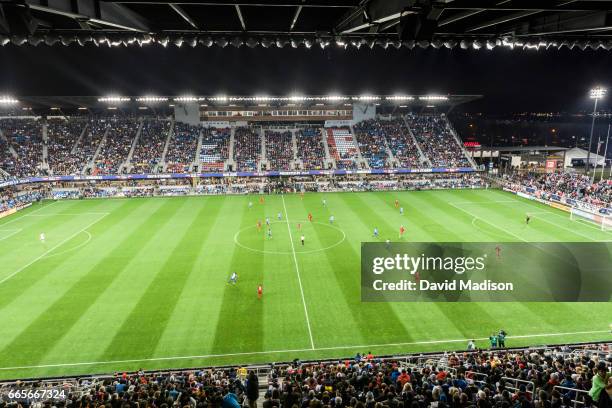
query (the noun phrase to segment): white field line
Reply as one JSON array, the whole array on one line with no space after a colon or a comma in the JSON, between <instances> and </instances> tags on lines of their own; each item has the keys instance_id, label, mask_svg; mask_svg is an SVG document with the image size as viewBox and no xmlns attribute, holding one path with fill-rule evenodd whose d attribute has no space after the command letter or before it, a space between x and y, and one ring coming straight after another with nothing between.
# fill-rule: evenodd
<instances>
[{"instance_id":1,"label":"white field line","mask_svg":"<svg viewBox=\"0 0 612 408\"><path fill-rule=\"evenodd\" d=\"M528 241L516 234L512 233L512 232L498 226L482 218L477 216L470 212L464 209L463 209L451 202L449 202L450 205L474 218L480 220L493 227L508 234L513 236L518 239L524 242L528 242Z\"/></svg>"},{"instance_id":2,"label":"white field line","mask_svg":"<svg viewBox=\"0 0 612 408\"><path fill-rule=\"evenodd\" d=\"M473 201L453 202L449 202L449 204L469 205L472 204L479 204L500 203L515 203L518 201L514 200L490 200L486 201Z\"/></svg>"},{"instance_id":3,"label":"white field line","mask_svg":"<svg viewBox=\"0 0 612 408\"><path fill-rule=\"evenodd\" d=\"M91 215L106 215L111 214L108 212L83 212L79 213L63 213L41 214L25 214L24 217L44 217L63 216L70 216Z\"/></svg>"},{"instance_id":4,"label":"white field line","mask_svg":"<svg viewBox=\"0 0 612 408\"><path fill-rule=\"evenodd\" d=\"M39 260L43 258L56 249L60 247L65 243L69 241L79 234L86 230L107 216L108 215L103 215L83 228L71 235L37 257L33 260L29 262L25 265L0 280L0 285L20 273L27 268Z\"/></svg>"},{"instance_id":5,"label":"white field line","mask_svg":"<svg viewBox=\"0 0 612 408\"><path fill-rule=\"evenodd\" d=\"M574 230L563 226L548 220L543 217L540 216L535 218L539 220L543 221L549 224L562 229L570 232L574 234L578 235L591 241L600 241L598 240ZM542 214L551 214L556 215L555 213L551 212L542 212Z\"/></svg>"},{"instance_id":6,"label":"white field line","mask_svg":"<svg viewBox=\"0 0 612 408\"><path fill-rule=\"evenodd\" d=\"M305 315L308 329L311 346L311 349L314 350L315 348L309 317L304 295L304 293L300 275L298 263L294 246L289 220L288 213L286 207L284 198L284 194L281 195L285 216L285 218L288 230L292 251L294 261L300 290Z\"/></svg>"},{"instance_id":7,"label":"white field line","mask_svg":"<svg viewBox=\"0 0 612 408\"><path fill-rule=\"evenodd\" d=\"M0 229L0 232L5 231L12 231L12 233L11 233L6 236L0 238L0 241L4 240L22 231L22 229Z\"/></svg>"},{"instance_id":8,"label":"white field line","mask_svg":"<svg viewBox=\"0 0 612 408\"><path fill-rule=\"evenodd\" d=\"M45 205L31 212L12 219L4 223L0 224L0 228L19 220L24 217L29 216L49 207L53 205L58 203L58 201L54 201L54 202L48 205Z\"/></svg>"},{"instance_id":9,"label":"white field line","mask_svg":"<svg viewBox=\"0 0 612 408\"><path fill-rule=\"evenodd\" d=\"M468 340L483 341L488 340L488 337L477 338L471 337L467 338L440 340L435 340L377 344L338 346L314 348L292 349L263 351L245 352L183 356L162 357L101 361L66 363L47 364L24 366L0 367L0 371L32 369L99 365L135 363L162 361L217 358L266 354L297 353L302 352L359 349L366 350L371 348L380 347L406 346L415 345L440 344L445 344L467 342ZM583 331L556 333L545 333L511 336L507 336L507 339L514 339L564 336L587 334L596 334L609 333L609 330L597 330L595 331Z\"/></svg>"}]
</instances>

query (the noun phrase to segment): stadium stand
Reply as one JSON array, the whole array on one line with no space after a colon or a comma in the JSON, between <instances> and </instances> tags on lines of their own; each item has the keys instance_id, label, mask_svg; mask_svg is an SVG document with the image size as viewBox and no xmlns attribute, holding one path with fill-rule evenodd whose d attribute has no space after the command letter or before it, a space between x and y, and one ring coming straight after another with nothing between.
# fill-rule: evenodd
<instances>
[{"instance_id":1,"label":"stadium stand","mask_svg":"<svg viewBox=\"0 0 612 408\"><path fill-rule=\"evenodd\" d=\"M223 171L225 163L228 159L229 155L229 145L231 134L231 128L204 128L202 142L199 155L200 165L200 170L207 171Z\"/></svg>"},{"instance_id":2,"label":"stadium stand","mask_svg":"<svg viewBox=\"0 0 612 408\"><path fill-rule=\"evenodd\" d=\"M327 128L327 142L330 150L330 154L336 162L336 167L339 169L356 169L357 165L358 153L357 148L350 130L348 127L343 127L339 128Z\"/></svg>"},{"instance_id":3,"label":"stadium stand","mask_svg":"<svg viewBox=\"0 0 612 408\"><path fill-rule=\"evenodd\" d=\"M446 123L446 119L439 116L429 115L408 115L407 120L411 130L425 155L434 167L470 167L469 161L465 155L463 149L458 145L457 141L448 128Z\"/></svg>"},{"instance_id":4,"label":"stadium stand","mask_svg":"<svg viewBox=\"0 0 612 408\"><path fill-rule=\"evenodd\" d=\"M390 120L379 120L377 123L379 130L386 138L389 148L397 161L400 167L405 168L417 168L421 166L421 158L417 147L407 128L403 119L394 118Z\"/></svg>"},{"instance_id":5,"label":"stadium stand","mask_svg":"<svg viewBox=\"0 0 612 408\"><path fill-rule=\"evenodd\" d=\"M72 152L76 143L88 123L83 120L71 120L55 119L48 121L47 129L48 139L47 143L48 147L48 153L47 162L51 174L56 175L76 175L80 173L84 164L82 157Z\"/></svg>"},{"instance_id":6,"label":"stadium stand","mask_svg":"<svg viewBox=\"0 0 612 408\"><path fill-rule=\"evenodd\" d=\"M265 130L266 148L266 157L269 163L270 169L279 170L291 170L291 161L293 160L294 156L292 140L292 132L288 131L278 132L279 131Z\"/></svg>"},{"instance_id":7,"label":"stadium stand","mask_svg":"<svg viewBox=\"0 0 612 408\"><path fill-rule=\"evenodd\" d=\"M161 162L164 149L170 127L170 121L153 120L144 120L143 123L140 136L131 159L131 173L153 173L157 171L157 167Z\"/></svg>"},{"instance_id":8,"label":"stadium stand","mask_svg":"<svg viewBox=\"0 0 612 408\"><path fill-rule=\"evenodd\" d=\"M96 158L95 167L93 171L94 174L116 174L120 173L121 167L126 161L140 122L135 120L112 120L110 121L107 135Z\"/></svg>"},{"instance_id":9,"label":"stadium stand","mask_svg":"<svg viewBox=\"0 0 612 408\"><path fill-rule=\"evenodd\" d=\"M201 128L177 122L171 130L169 120L149 117L117 117L50 119L47 126L47 140L42 140L42 124L32 119L0 119L0 178L19 177L46 174L57 175L139 173L206 171L220 171L230 162L231 128ZM325 128L325 143L321 137L320 128L312 127L295 130L295 146L292 131L265 130L263 134L266 143L265 158L262 152L262 137L257 129L249 127L235 127L233 156L236 171L255 171L260 169L260 163L267 166L266 170L291 170L299 165L306 170L320 170L326 168L326 143L335 168L354 170L366 165L373 169L396 167L408 168L429 167L429 163L422 163L418 143L433 167L469 167L470 163L446 124L445 118L435 116L411 115L407 120L414 133L414 139L402 118L366 120L354 125L355 138L349 127ZM136 140L138 126L143 126Z\"/></svg>"},{"instance_id":10,"label":"stadium stand","mask_svg":"<svg viewBox=\"0 0 612 408\"><path fill-rule=\"evenodd\" d=\"M173 138L170 142L165 160L166 164L166 171L173 173L185 173L190 171L191 166L195 159L197 147L200 135L201 128L177 122L175 125Z\"/></svg>"},{"instance_id":11,"label":"stadium stand","mask_svg":"<svg viewBox=\"0 0 612 408\"><path fill-rule=\"evenodd\" d=\"M100 144L106 134L108 126L106 120L90 119L85 133L77 145L76 152L82 160L84 165L83 170L90 170L89 165L93 160Z\"/></svg>"},{"instance_id":12,"label":"stadium stand","mask_svg":"<svg viewBox=\"0 0 612 408\"><path fill-rule=\"evenodd\" d=\"M362 156L367 160L370 167L373 168L378 169L386 167L389 158L386 149L386 133L383 129L380 121L373 119L360 122L353 126L353 128Z\"/></svg>"},{"instance_id":13,"label":"stadium stand","mask_svg":"<svg viewBox=\"0 0 612 408\"><path fill-rule=\"evenodd\" d=\"M261 158L261 139L259 134L254 129L245 127L239 127L235 129L235 136L234 156L236 163L236 171L254 171L258 170L258 163Z\"/></svg>"},{"instance_id":14,"label":"stadium stand","mask_svg":"<svg viewBox=\"0 0 612 408\"><path fill-rule=\"evenodd\" d=\"M1 160L3 169L13 176L22 177L29 175L36 175L41 173L42 157L42 126L38 120L30 119L2 119L0 122L0 129L2 132L5 145Z\"/></svg>"},{"instance_id":15,"label":"stadium stand","mask_svg":"<svg viewBox=\"0 0 612 408\"><path fill-rule=\"evenodd\" d=\"M387 357L377 357L367 350L347 359L306 362L295 360L290 363L271 364L248 367L231 367L176 370L157 372L126 372L103 376L22 381L17 384L20 390L46 388L63 390L66 397L53 402L54 407L221 407L226 408L241 407L364 408L459 408L476 407L565 408L582 406L606 408L611 400L605 388L611 365L610 344L600 344L529 348L480 350ZM15 382L0 383L1 391L17 388ZM0 403L0 408L10 407L5 403Z\"/></svg>"},{"instance_id":16,"label":"stadium stand","mask_svg":"<svg viewBox=\"0 0 612 408\"><path fill-rule=\"evenodd\" d=\"M538 194L553 194L563 198L569 198L597 206L610 206L612 203L612 180L601 180L597 182L592 182L590 177L583 174L572 173L568 172L557 172L544 174L532 173L516 173L510 176L506 176L506 180L521 187L530 188L534 189Z\"/></svg>"},{"instance_id":17,"label":"stadium stand","mask_svg":"<svg viewBox=\"0 0 612 408\"><path fill-rule=\"evenodd\" d=\"M302 160L304 170L305 169L320 170L325 168L325 149L321 137L320 128L307 128L305 129L301 129L296 132L297 152L298 158Z\"/></svg>"}]
</instances>

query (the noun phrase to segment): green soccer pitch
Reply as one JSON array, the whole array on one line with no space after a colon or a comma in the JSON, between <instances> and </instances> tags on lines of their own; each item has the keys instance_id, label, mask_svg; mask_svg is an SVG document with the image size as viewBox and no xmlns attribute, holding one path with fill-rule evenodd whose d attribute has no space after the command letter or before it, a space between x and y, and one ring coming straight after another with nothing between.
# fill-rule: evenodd
<instances>
[{"instance_id":1,"label":"green soccer pitch","mask_svg":"<svg viewBox=\"0 0 612 408\"><path fill-rule=\"evenodd\" d=\"M362 303L360 299L360 242L371 241L374 227L380 230L379 240L398 240L399 225L406 225L405 241L612 241L612 233L582 221L571 221L567 213L496 190L443 191L356 193L269 195L262 204L259 196L226 196L120 199L43 202L0 221L0 378L106 373L121 370L177 368L354 356L358 352L381 354L463 349L469 339L476 339L479 346L487 347L486 337L502 328L510 334L507 346L610 340L612 303ZM267 216L271 219L272 238L267 240L265 224L260 233L255 224ZM233 270L239 274L237 285L227 284ZM396 198L405 209L403 217L393 205ZM258 283L264 285L263 299L257 297ZM531 213L532 222L526 227L524 217ZM333 213L336 222L330 227L328 220ZM299 240L302 232L306 240L304 247ZM310 211L314 222L306 221Z\"/></svg>"}]
</instances>

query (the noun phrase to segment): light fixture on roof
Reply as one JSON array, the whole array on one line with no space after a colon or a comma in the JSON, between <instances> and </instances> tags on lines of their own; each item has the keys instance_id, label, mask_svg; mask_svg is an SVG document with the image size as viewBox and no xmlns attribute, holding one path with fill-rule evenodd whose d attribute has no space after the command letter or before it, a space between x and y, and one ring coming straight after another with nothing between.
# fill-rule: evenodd
<instances>
[{"instance_id":1,"label":"light fixture on roof","mask_svg":"<svg viewBox=\"0 0 612 408\"><path fill-rule=\"evenodd\" d=\"M194 102L199 100L199 98L192 96L179 96L181 97L177 97L173 98L173 101L178 102Z\"/></svg>"},{"instance_id":2,"label":"light fixture on roof","mask_svg":"<svg viewBox=\"0 0 612 408\"><path fill-rule=\"evenodd\" d=\"M261 43L262 47L267 48L269 48L273 43L273 41L265 37L261 39Z\"/></svg>"},{"instance_id":3,"label":"light fixture on roof","mask_svg":"<svg viewBox=\"0 0 612 408\"><path fill-rule=\"evenodd\" d=\"M153 103L154 102L164 102L168 100L168 98L167 97L149 96L146 96L142 97L136 98L136 101L139 102Z\"/></svg>"},{"instance_id":4,"label":"light fixture on roof","mask_svg":"<svg viewBox=\"0 0 612 408\"><path fill-rule=\"evenodd\" d=\"M47 46L52 46L59 42L59 38L55 35L50 34L46 35L45 36L44 41ZM1 36L0 39L0 44L2 43L1 40Z\"/></svg>"},{"instance_id":5,"label":"light fixture on roof","mask_svg":"<svg viewBox=\"0 0 612 408\"><path fill-rule=\"evenodd\" d=\"M453 39L449 39L449 40L444 41L444 46L449 49L452 49L456 47L458 43L457 41Z\"/></svg>"},{"instance_id":6,"label":"light fixture on roof","mask_svg":"<svg viewBox=\"0 0 612 408\"><path fill-rule=\"evenodd\" d=\"M391 101L402 101L413 100L414 98L415 97L404 95L394 95L392 96L388 96L384 99Z\"/></svg>"},{"instance_id":7,"label":"light fixture on roof","mask_svg":"<svg viewBox=\"0 0 612 408\"><path fill-rule=\"evenodd\" d=\"M249 48L254 48L259 45L259 42L254 38L251 37L247 39L246 44Z\"/></svg>"},{"instance_id":8,"label":"light fixture on roof","mask_svg":"<svg viewBox=\"0 0 612 408\"><path fill-rule=\"evenodd\" d=\"M127 102L131 100L129 97L115 96L108 96L104 97L98 98L98 102L112 103L123 102Z\"/></svg>"},{"instance_id":9,"label":"light fixture on roof","mask_svg":"<svg viewBox=\"0 0 612 408\"><path fill-rule=\"evenodd\" d=\"M239 37L234 37L231 42L231 45L237 48L241 47L244 43L244 41Z\"/></svg>"},{"instance_id":10,"label":"light fixture on roof","mask_svg":"<svg viewBox=\"0 0 612 408\"><path fill-rule=\"evenodd\" d=\"M13 105L18 103L19 101L16 99L12 97L8 96L0 96L0 105Z\"/></svg>"},{"instance_id":11,"label":"light fixture on roof","mask_svg":"<svg viewBox=\"0 0 612 408\"><path fill-rule=\"evenodd\" d=\"M184 38L179 36L173 40L174 45L180 48L184 42Z\"/></svg>"},{"instance_id":12,"label":"light fixture on roof","mask_svg":"<svg viewBox=\"0 0 612 408\"><path fill-rule=\"evenodd\" d=\"M280 38L277 38L276 42L276 46L279 48L283 48L288 45L289 45L289 40ZM292 45L293 47L293 44Z\"/></svg>"},{"instance_id":13,"label":"light fixture on roof","mask_svg":"<svg viewBox=\"0 0 612 408\"><path fill-rule=\"evenodd\" d=\"M424 95L426 96L421 96L420 95L419 100L430 101L441 101L448 100L448 98L447 96L439 95Z\"/></svg>"},{"instance_id":14,"label":"light fixture on roof","mask_svg":"<svg viewBox=\"0 0 612 408\"><path fill-rule=\"evenodd\" d=\"M89 108L85 107L78 107L78 110L86 110Z\"/></svg>"},{"instance_id":15,"label":"light fixture on roof","mask_svg":"<svg viewBox=\"0 0 612 408\"><path fill-rule=\"evenodd\" d=\"M169 37L167 36L162 36L164 37L160 37L155 41L164 47L168 47L167 46L169 42Z\"/></svg>"},{"instance_id":16,"label":"light fixture on roof","mask_svg":"<svg viewBox=\"0 0 612 408\"><path fill-rule=\"evenodd\" d=\"M213 42L218 46L224 48L228 45L228 41L226 38L222 37L217 39Z\"/></svg>"}]
</instances>

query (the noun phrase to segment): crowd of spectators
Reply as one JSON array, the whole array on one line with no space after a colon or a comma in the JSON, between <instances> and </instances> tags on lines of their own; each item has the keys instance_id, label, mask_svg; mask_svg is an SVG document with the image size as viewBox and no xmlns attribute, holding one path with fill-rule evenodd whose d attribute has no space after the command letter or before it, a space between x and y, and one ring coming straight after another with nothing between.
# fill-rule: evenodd
<instances>
[{"instance_id":1,"label":"crowd of spectators","mask_svg":"<svg viewBox=\"0 0 612 408\"><path fill-rule=\"evenodd\" d=\"M77 145L76 154L83 160L83 168L86 168L88 164L92 161L99 146L108 128L108 124L106 120L102 119L90 119L87 126L85 133Z\"/></svg>"},{"instance_id":2,"label":"crowd of spectators","mask_svg":"<svg viewBox=\"0 0 612 408\"><path fill-rule=\"evenodd\" d=\"M96 158L94 174L119 174L123 164L126 162L140 123L135 120L127 120L120 119L116 120L110 120L108 132L104 142Z\"/></svg>"},{"instance_id":3,"label":"crowd of spectators","mask_svg":"<svg viewBox=\"0 0 612 408\"><path fill-rule=\"evenodd\" d=\"M595 182L591 182L591 177L585 175L572 172L554 172L552 173L517 173L506 176L506 180L519 188L530 188L540 195L555 195L560 198L565 199L571 199L600 207L612 206L612 180L602 180Z\"/></svg>"},{"instance_id":4,"label":"crowd of spectators","mask_svg":"<svg viewBox=\"0 0 612 408\"><path fill-rule=\"evenodd\" d=\"M292 132L288 131L278 132L279 131L265 130L266 158L268 161L270 170L291 170L291 163L294 158L294 154Z\"/></svg>"},{"instance_id":5,"label":"crowd of spectators","mask_svg":"<svg viewBox=\"0 0 612 408\"><path fill-rule=\"evenodd\" d=\"M303 168L307 170L320 170L325 168L325 149L319 128L304 128L306 129L301 129L296 132L297 154L298 159L301 159L303 164Z\"/></svg>"},{"instance_id":6,"label":"crowd of spectators","mask_svg":"<svg viewBox=\"0 0 612 408\"><path fill-rule=\"evenodd\" d=\"M297 359L290 363L267 365L261 375L244 367L214 368L148 373L142 370L132 373L116 373L112 376L88 377L62 383L67 397L52 404L57 408L148 407L233 408L262 406L266 408L481 408L555 408L586 407L609 408L612 390L611 355L607 343L581 348L560 347L554 348L472 350L402 358L380 358L367 351L346 359L318 362L303 362ZM0 401L0 408L7 408L9 403Z\"/></svg>"},{"instance_id":7,"label":"crowd of spectators","mask_svg":"<svg viewBox=\"0 0 612 408\"><path fill-rule=\"evenodd\" d=\"M335 159L337 169L350 170L357 169L358 151L349 127L333 127L326 129L327 133L327 141L331 157Z\"/></svg>"},{"instance_id":8,"label":"crowd of spectators","mask_svg":"<svg viewBox=\"0 0 612 408\"><path fill-rule=\"evenodd\" d=\"M81 156L72 152L77 141L87 123L82 120L63 120L56 119L48 121L47 132L48 138L47 145L48 147L47 160L50 172L54 175L76 175L80 173L83 167L84 163Z\"/></svg>"},{"instance_id":9,"label":"crowd of spectators","mask_svg":"<svg viewBox=\"0 0 612 408\"><path fill-rule=\"evenodd\" d=\"M237 171L258 171L258 163L261 158L261 138L257 131L249 127L238 127L235 129L234 142L234 155Z\"/></svg>"},{"instance_id":10,"label":"crowd of spectators","mask_svg":"<svg viewBox=\"0 0 612 408\"><path fill-rule=\"evenodd\" d=\"M403 119L399 118L395 118L390 120L382 120L377 122L381 132L385 135L389 148L397 161L400 168L411 168L420 167L422 163L418 149Z\"/></svg>"},{"instance_id":11,"label":"crowd of spectators","mask_svg":"<svg viewBox=\"0 0 612 408\"><path fill-rule=\"evenodd\" d=\"M387 163L388 155L386 151L386 132L380 120L371 119L360 122L353 126L353 127L362 157L368 161L370 168L378 169L386 167Z\"/></svg>"},{"instance_id":12,"label":"crowd of spectators","mask_svg":"<svg viewBox=\"0 0 612 408\"><path fill-rule=\"evenodd\" d=\"M201 165L200 170L207 171L222 171L229 156L229 145L231 134L231 128L203 128L203 134L202 143L199 155Z\"/></svg>"},{"instance_id":13,"label":"crowd of spectators","mask_svg":"<svg viewBox=\"0 0 612 408\"><path fill-rule=\"evenodd\" d=\"M129 171L133 173L208 171L222 171L229 158L231 129L211 129L179 123L175 124L164 161L164 150L170 129L168 120L148 118L142 120L142 130L129 164L127 160L141 119L133 117L91 117L87 119L49 119L47 141L42 140L42 123L33 119L0 119L0 168L12 177L28 176L44 174L47 163L49 175L75 175L87 170L86 174L112 174ZM295 130L297 152L294 148L291 131L265 130L266 158L270 170L291 170L294 157L304 170L320 170L325 168L325 142L338 170L353 170L358 168L359 152L371 168L376 169L391 167L389 150L395 159L394 166L412 168L421 166L418 150L403 119L374 119L363 121L355 125L355 138L349 127L327 128L326 141L322 139L319 127ZM444 118L438 116L412 115L407 119L425 155L437 167L469 166L469 162L448 127ZM262 139L258 131L250 127L237 127L235 131L234 158L237 171L259 171L262 157ZM201 132L202 143L199 153L197 149ZM42 159L46 142L47 160ZM97 152L96 161L91 162Z\"/></svg>"},{"instance_id":14,"label":"crowd of spectators","mask_svg":"<svg viewBox=\"0 0 612 408\"><path fill-rule=\"evenodd\" d=\"M433 115L409 115L407 118L409 125L423 152L434 167L470 167L469 161L465 155L464 151L450 131L444 118Z\"/></svg>"},{"instance_id":15,"label":"crowd of spectators","mask_svg":"<svg viewBox=\"0 0 612 408\"><path fill-rule=\"evenodd\" d=\"M194 126L178 122L175 122L174 134L168 148L165 159L167 171L173 173L185 173L191 171L191 166L195 159L197 147L199 140L201 129L199 126Z\"/></svg>"},{"instance_id":16,"label":"crowd of spectators","mask_svg":"<svg viewBox=\"0 0 612 408\"><path fill-rule=\"evenodd\" d=\"M131 164L132 168L131 172L139 174L153 173L158 170L158 166L161 162L164 149L170 127L170 121L152 120L147 119L143 121L141 132L139 139L133 153L131 160Z\"/></svg>"},{"instance_id":17,"label":"crowd of spectators","mask_svg":"<svg viewBox=\"0 0 612 408\"><path fill-rule=\"evenodd\" d=\"M28 204L41 200L43 197L43 193L40 191L26 191L18 193L8 190L0 192L0 213L16 208L22 207Z\"/></svg>"},{"instance_id":18,"label":"crowd of spectators","mask_svg":"<svg viewBox=\"0 0 612 408\"><path fill-rule=\"evenodd\" d=\"M16 177L24 177L41 173L42 157L43 153L42 148L42 127L39 121L34 119L12 119L0 119L0 130L2 133L5 145L0 157L0 164L3 170ZM9 145L16 154L16 156L10 151Z\"/></svg>"}]
</instances>

